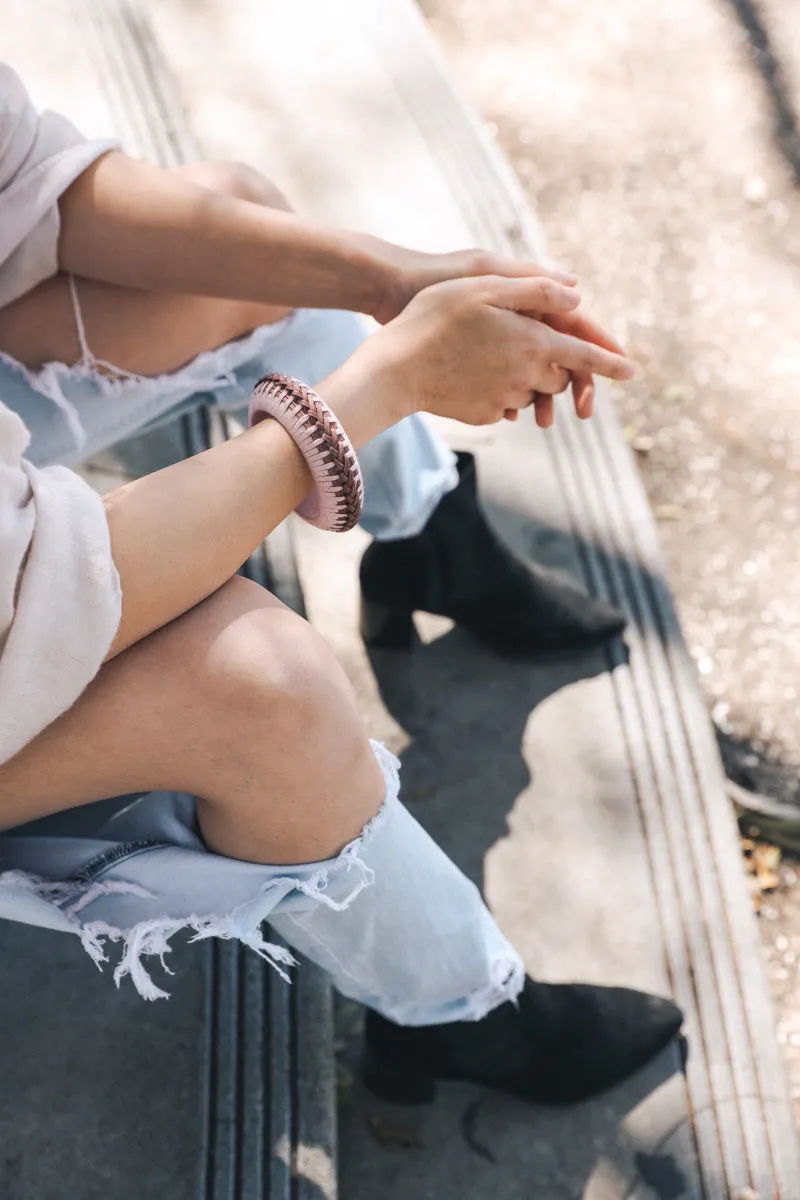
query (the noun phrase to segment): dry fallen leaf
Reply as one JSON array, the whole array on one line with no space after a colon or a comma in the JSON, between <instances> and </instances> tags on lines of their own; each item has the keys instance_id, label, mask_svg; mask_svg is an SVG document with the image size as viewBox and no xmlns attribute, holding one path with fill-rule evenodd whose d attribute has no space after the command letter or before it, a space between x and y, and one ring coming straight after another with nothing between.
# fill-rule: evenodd
<instances>
[{"instance_id":1,"label":"dry fallen leaf","mask_svg":"<svg viewBox=\"0 0 800 1200\"><path fill-rule=\"evenodd\" d=\"M685 510L680 506L673 504L662 504L655 506L654 512L658 520L670 521L677 520L683 515Z\"/></svg>"},{"instance_id":2,"label":"dry fallen leaf","mask_svg":"<svg viewBox=\"0 0 800 1200\"><path fill-rule=\"evenodd\" d=\"M780 886L781 878L778 870L781 860L781 848L770 843L758 842L748 837L743 837L741 841L748 888L756 914L761 911L765 894L773 891Z\"/></svg>"},{"instance_id":3,"label":"dry fallen leaf","mask_svg":"<svg viewBox=\"0 0 800 1200\"><path fill-rule=\"evenodd\" d=\"M779 847L774 845L762 843L753 848L752 855L756 872L775 872L780 863L781 859L781 851Z\"/></svg>"}]
</instances>

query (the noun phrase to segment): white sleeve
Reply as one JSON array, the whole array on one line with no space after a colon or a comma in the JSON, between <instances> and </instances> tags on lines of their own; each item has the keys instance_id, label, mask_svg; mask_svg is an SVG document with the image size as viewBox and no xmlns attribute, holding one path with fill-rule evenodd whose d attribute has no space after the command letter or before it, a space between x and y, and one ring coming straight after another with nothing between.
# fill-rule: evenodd
<instances>
[{"instance_id":1,"label":"white sleeve","mask_svg":"<svg viewBox=\"0 0 800 1200\"><path fill-rule=\"evenodd\" d=\"M51 112L37 113L20 79L10 67L0 62L0 308L56 272L59 229L58 200L67 187L97 158L118 144L111 140L86 140L66 118Z\"/></svg>"},{"instance_id":2,"label":"white sleeve","mask_svg":"<svg viewBox=\"0 0 800 1200\"><path fill-rule=\"evenodd\" d=\"M100 668L117 631L121 608L120 582L113 561L103 500L78 475L64 467L35 468L23 457L29 438L21 419L0 402L0 765L9 758L75 702Z\"/></svg>"}]
</instances>

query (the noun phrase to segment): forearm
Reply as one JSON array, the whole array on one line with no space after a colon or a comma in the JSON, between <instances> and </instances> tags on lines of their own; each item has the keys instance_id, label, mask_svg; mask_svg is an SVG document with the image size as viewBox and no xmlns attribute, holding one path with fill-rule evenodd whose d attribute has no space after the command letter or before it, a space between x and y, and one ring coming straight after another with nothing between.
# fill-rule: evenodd
<instances>
[{"instance_id":1,"label":"forearm","mask_svg":"<svg viewBox=\"0 0 800 1200\"><path fill-rule=\"evenodd\" d=\"M274 421L266 420L229 442L128 484L105 497L112 552L122 585L122 619L109 654L110 658L193 607L224 584L271 531L298 505L311 488L310 472L290 436ZM356 356L321 384L319 389L333 407L357 448L404 414L402 399L393 400L389 382L382 382L365 355L362 361Z\"/></svg>"},{"instance_id":2,"label":"forearm","mask_svg":"<svg viewBox=\"0 0 800 1200\"><path fill-rule=\"evenodd\" d=\"M148 290L222 297L292 307L345 308L369 313L376 311L388 281L379 241L328 228L297 216L216 193L159 168L115 152L100 158L65 192L60 201L61 229L58 252L60 269L105 282Z\"/></svg>"},{"instance_id":3,"label":"forearm","mask_svg":"<svg viewBox=\"0 0 800 1200\"><path fill-rule=\"evenodd\" d=\"M195 457L127 484L105 498L113 558L120 576L122 592L122 618L109 658L199 603L232 576L262 539L286 517L311 486L303 459L286 433L274 422L264 422L242 436Z\"/></svg>"}]
</instances>

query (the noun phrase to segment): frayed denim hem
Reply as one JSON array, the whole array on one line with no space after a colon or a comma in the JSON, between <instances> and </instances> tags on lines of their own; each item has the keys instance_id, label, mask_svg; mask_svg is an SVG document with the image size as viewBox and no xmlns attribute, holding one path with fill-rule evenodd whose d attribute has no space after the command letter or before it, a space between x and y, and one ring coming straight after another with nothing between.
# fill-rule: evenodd
<instances>
[{"instance_id":1,"label":"frayed denim hem","mask_svg":"<svg viewBox=\"0 0 800 1200\"><path fill-rule=\"evenodd\" d=\"M0 891L13 888L56 910L50 925L76 934L90 957L100 969L108 962L108 945L122 942L122 954L113 975L117 987L128 975L141 996L150 1001L170 996L154 982L142 959L155 956L170 975L165 959L175 933L192 931L191 943L211 938L236 939L256 952L289 982L286 968L297 964L289 949L263 939L261 927L279 905L294 893L337 912L346 910L363 890L374 882L374 873L363 860L362 851L386 819L387 805L397 798L399 790L398 762L381 744L371 743L384 775L387 795L379 812L335 858L318 864L304 864L296 868L271 867L225 859L198 848L191 850L192 857L202 853L206 861L192 864L192 871L211 874L215 864L244 868L249 877L267 872L271 875L248 898L225 911L172 915L168 912L124 927L106 919L84 920L85 910L114 898L136 898L153 903L158 895L132 878L147 855L157 855L165 848L163 842L135 843L131 855L111 861L107 870L127 874L129 878L101 879L73 878L55 881L16 869L0 873Z\"/></svg>"}]
</instances>

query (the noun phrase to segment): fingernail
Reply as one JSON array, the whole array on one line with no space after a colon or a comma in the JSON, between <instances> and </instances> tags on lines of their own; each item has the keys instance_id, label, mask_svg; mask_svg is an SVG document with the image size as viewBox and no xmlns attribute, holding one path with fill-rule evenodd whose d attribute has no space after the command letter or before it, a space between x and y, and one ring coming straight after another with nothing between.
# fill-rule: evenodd
<instances>
[{"instance_id":1,"label":"fingernail","mask_svg":"<svg viewBox=\"0 0 800 1200\"><path fill-rule=\"evenodd\" d=\"M573 273L560 271L556 273L557 278L563 282L569 285L577 284L578 280L578 276Z\"/></svg>"}]
</instances>

